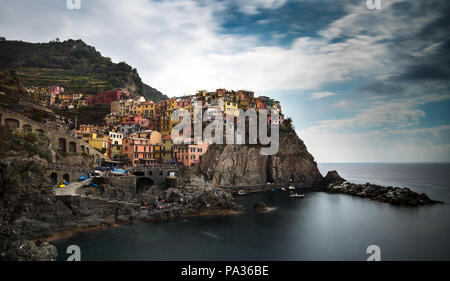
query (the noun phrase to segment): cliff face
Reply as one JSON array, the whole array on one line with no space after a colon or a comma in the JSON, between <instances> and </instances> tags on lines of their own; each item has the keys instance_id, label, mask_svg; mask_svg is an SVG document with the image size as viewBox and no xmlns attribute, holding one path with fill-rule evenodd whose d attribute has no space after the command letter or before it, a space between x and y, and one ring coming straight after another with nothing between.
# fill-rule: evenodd
<instances>
[{"instance_id":1,"label":"cliff face","mask_svg":"<svg viewBox=\"0 0 450 281\"><path fill-rule=\"evenodd\" d=\"M323 185L323 178L318 169L313 157L308 151L302 140L293 132L280 132L280 146L277 154L268 156L264 156L259 153L260 148L256 145L210 145L200 164L200 173L203 174L206 180L214 184L225 185L254 185L265 184L268 182L276 184L287 184L292 183L299 186L319 186Z\"/></svg>"}]
</instances>

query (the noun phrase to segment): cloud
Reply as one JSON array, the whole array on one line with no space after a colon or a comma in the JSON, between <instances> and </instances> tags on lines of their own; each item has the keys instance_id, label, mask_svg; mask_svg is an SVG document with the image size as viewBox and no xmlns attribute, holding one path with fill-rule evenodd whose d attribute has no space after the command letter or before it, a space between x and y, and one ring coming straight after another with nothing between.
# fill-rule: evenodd
<instances>
[{"instance_id":1,"label":"cloud","mask_svg":"<svg viewBox=\"0 0 450 281\"><path fill-rule=\"evenodd\" d=\"M309 130L319 133L329 131L349 131L353 129L387 128L401 128L410 127L418 124L421 118L425 117L425 112L418 107L428 103L450 100L450 95L444 95L428 94L430 95L395 99L397 100L389 100L389 102L382 100L375 101L371 107L361 109L355 112L354 116L350 118L322 120L317 125L310 128Z\"/></svg>"},{"instance_id":2,"label":"cloud","mask_svg":"<svg viewBox=\"0 0 450 281\"><path fill-rule=\"evenodd\" d=\"M450 145L447 138L446 143L438 144L430 143L430 135L421 133L414 130L404 130L399 132L393 131L386 132L380 131L373 131L369 133L358 133L342 134L335 132L324 132L317 134L309 130L305 130L297 132L308 146L308 150L312 153L318 162L423 162L447 162L450 157ZM431 127L422 130L427 131L433 131L440 130L439 128ZM446 128L446 132L450 133L450 128ZM398 140L393 143L393 139Z\"/></svg>"},{"instance_id":3,"label":"cloud","mask_svg":"<svg viewBox=\"0 0 450 281\"><path fill-rule=\"evenodd\" d=\"M323 92L316 92L311 94L311 98L309 98L313 100L320 99L336 95L335 93L327 91Z\"/></svg>"},{"instance_id":4,"label":"cloud","mask_svg":"<svg viewBox=\"0 0 450 281\"><path fill-rule=\"evenodd\" d=\"M446 155L446 144L435 144L429 149L425 141L401 147L420 133L412 133L428 115L423 105L433 102L448 100L449 78L449 2L436 0L424 1L385 0L381 10L368 10L365 1L351 1L344 7L345 15L319 30L306 30L308 35L293 38L288 46L273 44L298 29L289 29L271 33L271 41L251 33L228 33L225 15L232 9L237 9L247 21L254 17L262 26L271 24L261 15L288 5L286 0L228 1L160 1L138 0L129 1L109 0L82 1L82 10L66 10L64 1L49 0L35 1L12 1L0 0L0 33L7 38L30 41L49 41L55 38L80 38L117 62L124 61L135 67L145 82L170 96L192 93L200 88L213 90L222 87L237 89L245 88L255 90L258 94L292 92L308 95L313 92L311 99L326 98L338 91L342 100L324 99L320 102L328 105L325 112L314 121L312 126L300 134L306 134L305 141L320 160L364 159L365 153L374 159L390 159L395 155L401 159L413 159L414 149L424 153L428 150L439 159ZM365 145L372 138L387 134L387 130L395 131L392 138L384 139L384 146L392 149L369 150ZM314 110L305 106L305 116ZM400 130L408 130L411 135L400 134ZM299 10L299 17L310 11ZM394 146L406 156L395 153ZM432 134L428 134L428 141L436 137ZM301 103L294 96L292 103ZM332 88L337 85L347 85L341 88ZM240 19L232 23L239 26ZM334 139L322 139L323 135ZM351 108L353 112L341 110ZM284 19L281 15L277 22ZM239 27L245 31L245 25Z\"/></svg>"},{"instance_id":5,"label":"cloud","mask_svg":"<svg viewBox=\"0 0 450 281\"><path fill-rule=\"evenodd\" d=\"M238 0L232 2L237 5L240 11L245 14L252 15L258 14L261 10L262 9L277 9L284 5L287 1L288 0L247 0L245 1Z\"/></svg>"},{"instance_id":6,"label":"cloud","mask_svg":"<svg viewBox=\"0 0 450 281\"><path fill-rule=\"evenodd\" d=\"M314 155L318 162L338 162L342 161L353 162L394 162L398 161L405 162L431 162L435 161L442 162L447 162L450 156L450 125L443 125L434 127L414 128L426 114L419 107L425 104L447 100L450 100L450 95L431 95L403 98L391 102L377 101L371 107L362 109L356 112L353 117L340 119L332 119L320 121L317 125L298 132Z\"/></svg>"},{"instance_id":7,"label":"cloud","mask_svg":"<svg viewBox=\"0 0 450 281\"><path fill-rule=\"evenodd\" d=\"M344 100L333 104L334 107L343 109L348 107L349 105L350 104L346 101Z\"/></svg>"},{"instance_id":8,"label":"cloud","mask_svg":"<svg viewBox=\"0 0 450 281\"><path fill-rule=\"evenodd\" d=\"M382 45L376 42L377 38L361 35L341 43L330 44L327 38L298 37L290 47L268 46L253 35L226 34L223 29L220 15L226 11L229 2L207 1L205 5L192 0L178 1L160 1L154 2L145 0L125 1L112 0L83 1L82 11L64 9L63 5L53 1L41 2L40 5L26 1L0 2L7 8L0 11L0 32L9 38L37 41L48 41L57 37L62 39L73 38L80 38L95 46L105 55L111 57L115 61L125 61L136 68L145 82L171 96L194 92L199 88L214 89L219 87L236 88L249 88L258 91L293 89L316 89L325 83L348 81L357 76L370 76L382 70L384 65L378 58L387 52ZM283 5L286 1L245 1L249 7L272 9ZM30 20L18 22L17 11Z\"/></svg>"}]
</instances>

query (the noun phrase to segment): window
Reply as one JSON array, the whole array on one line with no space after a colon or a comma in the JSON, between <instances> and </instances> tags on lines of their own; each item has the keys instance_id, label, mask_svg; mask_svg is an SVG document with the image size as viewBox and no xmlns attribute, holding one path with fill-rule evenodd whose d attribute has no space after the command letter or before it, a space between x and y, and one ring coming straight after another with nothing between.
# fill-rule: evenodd
<instances>
[{"instance_id":1,"label":"window","mask_svg":"<svg viewBox=\"0 0 450 281\"><path fill-rule=\"evenodd\" d=\"M195 160L195 155L191 155L191 160Z\"/></svg>"}]
</instances>

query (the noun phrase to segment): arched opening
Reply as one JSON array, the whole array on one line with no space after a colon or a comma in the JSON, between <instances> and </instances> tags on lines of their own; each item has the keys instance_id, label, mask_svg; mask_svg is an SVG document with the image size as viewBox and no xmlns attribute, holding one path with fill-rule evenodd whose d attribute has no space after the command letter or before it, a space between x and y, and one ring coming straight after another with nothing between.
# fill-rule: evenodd
<instances>
[{"instance_id":1,"label":"arched opening","mask_svg":"<svg viewBox=\"0 0 450 281\"><path fill-rule=\"evenodd\" d=\"M66 147L66 139L64 138L59 138L58 143L59 147L59 151L63 152L67 152Z\"/></svg>"},{"instance_id":2,"label":"arched opening","mask_svg":"<svg viewBox=\"0 0 450 281\"><path fill-rule=\"evenodd\" d=\"M81 145L81 152L85 152L85 146Z\"/></svg>"},{"instance_id":3,"label":"arched opening","mask_svg":"<svg viewBox=\"0 0 450 281\"><path fill-rule=\"evenodd\" d=\"M52 184L56 185L57 183L58 176L57 173L53 172L54 173L51 173L50 177Z\"/></svg>"},{"instance_id":4,"label":"arched opening","mask_svg":"<svg viewBox=\"0 0 450 281\"><path fill-rule=\"evenodd\" d=\"M23 131L28 132L32 132L32 126L27 124L26 124L24 125L23 126Z\"/></svg>"},{"instance_id":5,"label":"arched opening","mask_svg":"<svg viewBox=\"0 0 450 281\"><path fill-rule=\"evenodd\" d=\"M88 153L89 155L90 151L88 147L87 146L86 149L86 153Z\"/></svg>"},{"instance_id":6,"label":"arched opening","mask_svg":"<svg viewBox=\"0 0 450 281\"><path fill-rule=\"evenodd\" d=\"M18 120L9 118L5 120L5 124L9 129L14 130L20 127L20 122Z\"/></svg>"},{"instance_id":7,"label":"arched opening","mask_svg":"<svg viewBox=\"0 0 450 281\"><path fill-rule=\"evenodd\" d=\"M134 174L132 175L139 176L145 176L145 173L142 171L136 171L132 173Z\"/></svg>"},{"instance_id":8,"label":"arched opening","mask_svg":"<svg viewBox=\"0 0 450 281\"><path fill-rule=\"evenodd\" d=\"M68 174L64 174L63 176L63 180L66 182L70 182L70 176Z\"/></svg>"},{"instance_id":9,"label":"arched opening","mask_svg":"<svg viewBox=\"0 0 450 281\"><path fill-rule=\"evenodd\" d=\"M138 178L136 182L136 191L139 193L147 190L153 186L154 184L153 180L147 177L141 177L143 178Z\"/></svg>"},{"instance_id":10,"label":"arched opening","mask_svg":"<svg viewBox=\"0 0 450 281\"><path fill-rule=\"evenodd\" d=\"M74 153L78 152L77 151L76 147L76 143L74 142L70 142L69 145L69 152Z\"/></svg>"}]
</instances>

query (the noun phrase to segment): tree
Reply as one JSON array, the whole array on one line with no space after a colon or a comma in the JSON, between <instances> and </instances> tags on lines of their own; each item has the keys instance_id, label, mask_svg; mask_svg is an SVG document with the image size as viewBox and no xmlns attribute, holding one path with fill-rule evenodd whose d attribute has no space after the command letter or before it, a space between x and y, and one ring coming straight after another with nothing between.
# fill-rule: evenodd
<instances>
[{"instance_id":1,"label":"tree","mask_svg":"<svg viewBox=\"0 0 450 281\"><path fill-rule=\"evenodd\" d=\"M0 37L0 41L6 41L6 38L4 37Z\"/></svg>"},{"instance_id":2,"label":"tree","mask_svg":"<svg viewBox=\"0 0 450 281\"><path fill-rule=\"evenodd\" d=\"M283 122L282 126L280 127L281 131L287 132L291 132L295 131L294 124L293 126L292 119L290 117L286 119Z\"/></svg>"}]
</instances>

